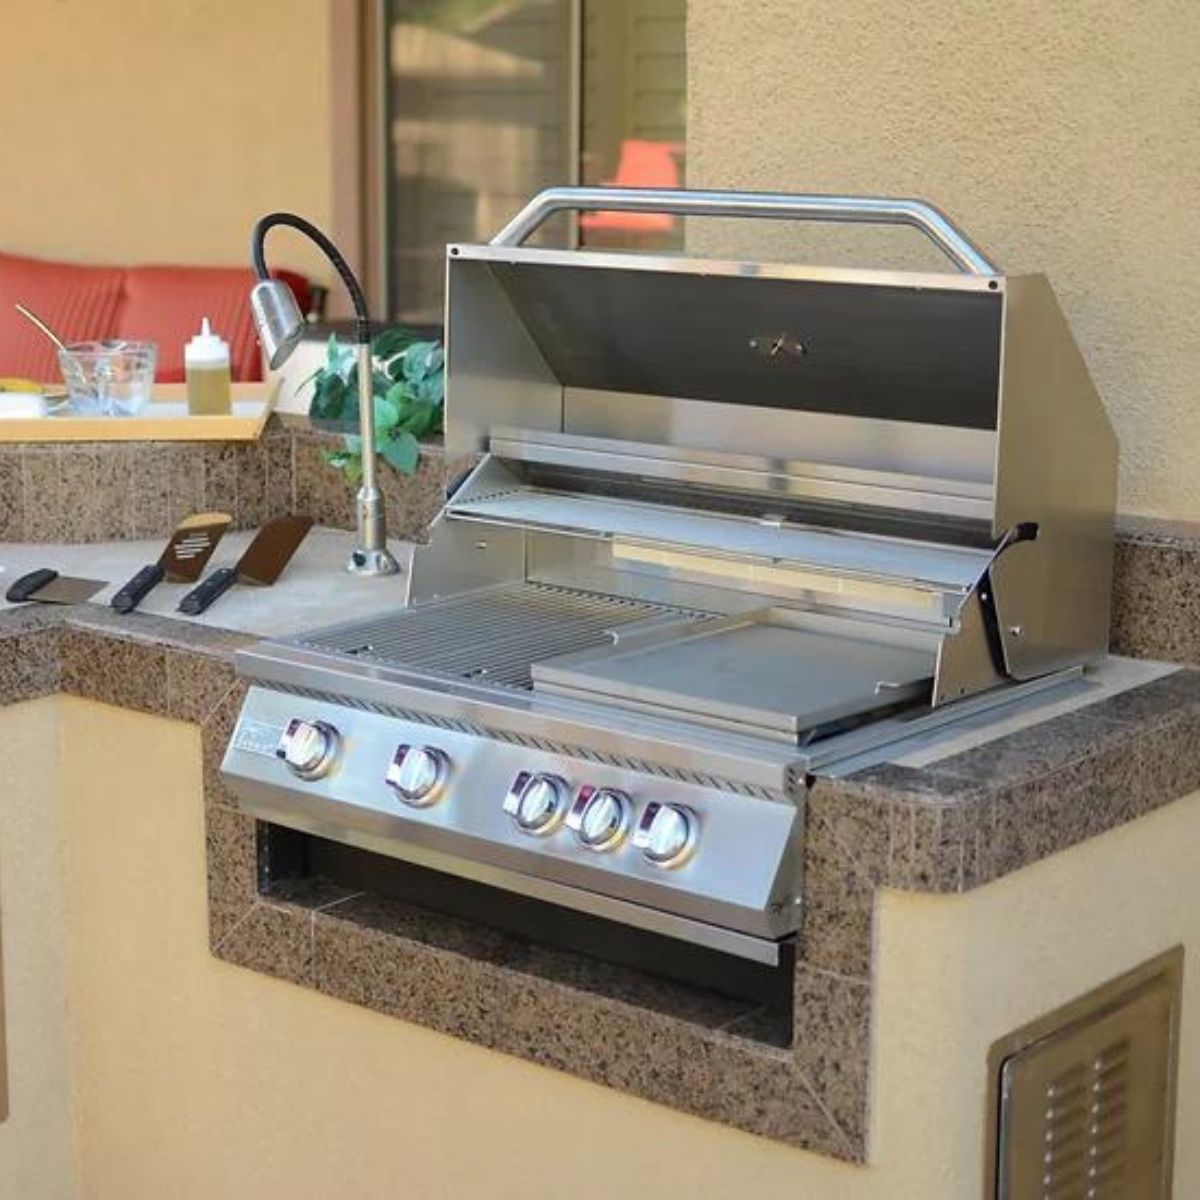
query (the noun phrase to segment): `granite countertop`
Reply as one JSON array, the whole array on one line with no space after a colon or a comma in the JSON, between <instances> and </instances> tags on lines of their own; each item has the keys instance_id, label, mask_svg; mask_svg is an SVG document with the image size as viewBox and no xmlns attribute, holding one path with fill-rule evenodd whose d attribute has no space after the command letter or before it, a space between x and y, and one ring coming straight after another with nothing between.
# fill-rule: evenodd
<instances>
[{"instance_id":1,"label":"granite countertop","mask_svg":"<svg viewBox=\"0 0 1200 1200\"><path fill-rule=\"evenodd\" d=\"M170 617L185 625L275 635L297 632L393 608L402 602L401 578L369 578L350 574L342 569L354 543L354 535L346 531L316 527L311 530L275 585L269 587L235 586L199 617L185 617L175 611L180 598L196 584L162 583L147 595L129 627L136 630L138 615ZM71 545L36 543L0 543L0 615L29 605L12 605L1 597L14 580L39 567L51 567L61 574L108 581L106 587L72 616L107 607L113 594L142 567L157 560L165 541L161 539ZM254 531L233 531L222 538L205 569L205 575L219 567L233 565L254 536ZM405 570L411 558L412 545L393 541L391 548Z\"/></svg>"},{"instance_id":2,"label":"granite countertop","mask_svg":"<svg viewBox=\"0 0 1200 1200\"><path fill-rule=\"evenodd\" d=\"M358 580L340 571L352 539L353 491L324 462L337 439L297 419L275 417L259 442L235 444L91 444L0 448L0 587L39 565L113 582L92 604L0 606L0 704L61 693L191 723L198 729L203 771L210 947L220 959L744 1130L853 1162L866 1160L874 904L882 887L948 894L972 889L1142 815L1200 787L1200 671L1147 669L1079 704L1050 705L1031 723L1001 721L843 777L796 781L796 798L806 804L802 903L790 1016L527 942L405 904L321 882L271 883L260 868L274 831L241 811L218 771L246 689L233 672L233 654L260 636L283 634L389 608L397 602L397 580ZM157 555L178 518L206 508L230 512L236 529L251 529L269 517L303 510L329 528L314 530L276 587L233 589L200 618L182 618L173 611L183 587L160 585L137 613L121 617L105 603L112 590ZM1200 664L1200 529L1127 524L1117 541L1111 642L1122 654ZM390 530L406 538L422 539L449 480L465 466L429 449L415 477L382 472ZM209 565L231 562L250 535L230 532Z\"/></svg>"},{"instance_id":3,"label":"granite countertop","mask_svg":"<svg viewBox=\"0 0 1200 1200\"><path fill-rule=\"evenodd\" d=\"M199 728L203 760L211 948L219 958L755 1133L852 1161L865 1159L870 1036L872 903L881 886L936 892L966 891L1136 817L1200 787L1200 671L1148 669L1143 682L1079 707L1053 707L1038 722L980 742L975 734L930 752L835 779L817 778L807 789L803 929L798 940L791 1024L755 1006L553 950L395 901L310 881L261 888L260 850L272 831L241 811L218 771L246 686L233 675L232 655L258 635L345 616L347 589L389 589L388 581L360 581L336 573L350 535L318 533L277 587L224 597L201 622L169 616L173 595L162 593L150 610L122 616L102 604L9 607L0 612L0 700L8 703L59 692L195 723ZM40 561L112 578L152 558L156 543L107 548L0 547L0 564L15 572Z\"/></svg>"}]
</instances>

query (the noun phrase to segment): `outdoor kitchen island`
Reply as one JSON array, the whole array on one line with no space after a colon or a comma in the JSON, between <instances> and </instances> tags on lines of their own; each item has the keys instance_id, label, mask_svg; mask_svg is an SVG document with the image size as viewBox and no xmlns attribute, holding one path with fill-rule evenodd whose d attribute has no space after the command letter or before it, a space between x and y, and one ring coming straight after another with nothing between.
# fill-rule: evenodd
<instances>
[{"instance_id":1,"label":"outdoor kitchen island","mask_svg":"<svg viewBox=\"0 0 1200 1200\"><path fill-rule=\"evenodd\" d=\"M1200 1188L1200 1148L1172 1133L1196 1125L1200 1053L1190 1035L1200 1001L1182 960L1200 941L1194 862L1200 824L1200 672L1108 657L1109 642L1135 654L1189 611L1160 544L1112 577L1117 445L1047 280L1001 274L941 213L918 201L667 193L672 211L887 214L917 224L962 273L888 273L525 249L522 218L490 245L449 247L446 461L469 463L397 578L355 595L335 624L292 625L260 595L254 641L160 616L120 617L95 607L0 616L12 686L4 718L18 755L12 818L30 852L5 861L6 976L21 985L9 1007L13 1122L28 1116L30 1020L69 997L56 1057L89 1191L126 1195L381 1195L625 1195L633 1187L682 1196L978 1197L1109 1192L1163 1196L1171 1167L1182 1195ZM39 881L63 878L58 905L39 903ZM65 947L31 973L39 945Z\"/></svg>"},{"instance_id":2,"label":"outdoor kitchen island","mask_svg":"<svg viewBox=\"0 0 1200 1200\"><path fill-rule=\"evenodd\" d=\"M448 494L401 582L397 609L263 641L235 658L245 690L219 773L228 804L265 828L254 864L260 889L293 904L312 944L301 970L318 990L828 1157L870 1165L844 1187L894 1196L992 1192L1008 1200L1133 1186L1158 1196L1169 1174L1182 997L1179 947L1189 942L1183 865L1152 914L1144 864L1168 860L1148 846L1106 863L1097 834L1152 836L1133 816L1192 790L1192 678L1108 659L1118 458L1113 428L1047 278L1005 272L927 201L873 197L561 187L541 193L488 243L447 247L446 452L474 465ZM571 209L906 224L926 235L955 269L922 273L526 246L525 240L556 212ZM296 959L270 966L279 916L246 909L244 892L217 955L287 973ZM903 899L904 892L954 893L954 902Z\"/></svg>"},{"instance_id":3,"label":"outdoor kitchen island","mask_svg":"<svg viewBox=\"0 0 1200 1200\"><path fill-rule=\"evenodd\" d=\"M751 1183L755 1196L980 1196L990 1045L1006 1033L1179 944L1189 956L1200 943L1200 896L1194 868L1200 819L1200 672L1181 670L922 767L885 767L814 786L808 797L803 924L795 968L793 1031L723 998L536 947L379 897L326 892L317 880L260 893L254 820L240 811L216 772L242 697L229 656L247 637L84 606L65 615L20 611L1 617L5 738L19 749L10 786L57 828L40 832L65 847L76 1112L85 1171L98 1181L123 1179L126 1194L208 1196L287 1185L299 1195L367 1195L398 1171L419 1195L557 1195L564 1171L583 1197L623 1194L597 1165L614 1159L575 1129L620 1148L621 1167L664 1195L724 1196ZM1189 973L1183 999L1178 1128L1194 1128L1200 1086L1196 987ZM8 980L25 948L19 886L39 866L34 844L5 857ZM29 1116L20 1035L32 1016L10 992L11 1131ZM1200 1178L1195 1141L1182 1137L1176 1151L1176 1194L1187 1195ZM521 1140L531 1121L554 1134L552 1170L532 1161ZM57 744L57 767L37 778Z\"/></svg>"}]
</instances>

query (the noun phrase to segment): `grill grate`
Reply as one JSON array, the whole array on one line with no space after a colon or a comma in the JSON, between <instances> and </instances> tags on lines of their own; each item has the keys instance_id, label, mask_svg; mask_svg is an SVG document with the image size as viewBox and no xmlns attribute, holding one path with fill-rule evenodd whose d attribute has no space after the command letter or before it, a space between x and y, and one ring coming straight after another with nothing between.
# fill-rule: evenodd
<instances>
[{"instance_id":1,"label":"grill grate","mask_svg":"<svg viewBox=\"0 0 1200 1200\"><path fill-rule=\"evenodd\" d=\"M359 660L409 668L455 678L478 680L506 688L528 690L532 687L530 671L534 661L603 645L612 640L608 631L636 622L665 616L700 617L708 615L627 598L581 592L539 584L523 583L510 587L450 598L372 620L318 632L299 639L297 644L313 649L347 655Z\"/></svg>"}]
</instances>

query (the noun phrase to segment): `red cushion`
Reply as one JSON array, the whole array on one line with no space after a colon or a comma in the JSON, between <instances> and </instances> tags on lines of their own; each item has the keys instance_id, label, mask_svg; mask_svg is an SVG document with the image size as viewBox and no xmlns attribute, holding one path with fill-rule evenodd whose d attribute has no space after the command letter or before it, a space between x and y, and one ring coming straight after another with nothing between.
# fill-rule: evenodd
<instances>
[{"instance_id":1,"label":"red cushion","mask_svg":"<svg viewBox=\"0 0 1200 1200\"><path fill-rule=\"evenodd\" d=\"M251 269L184 266L148 266L131 268L127 271L125 300L118 312L116 334L121 337L151 340L158 344L157 380L161 382L181 382L184 378L184 345L200 329L202 318L208 317L212 327L230 346L232 376L236 380L256 380L262 378L262 363L249 309L249 294L255 280ZM277 273L294 289L301 311L306 311L309 300L308 281L288 272Z\"/></svg>"},{"instance_id":2,"label":"red cushion","mask_svg":"<svg viewBox=\"0 0 1200 1200\"><path fill-rule=\"evenodd\" d=\"M14 303L23 303L55 329L65 341L81 341L110 336L115 328L118 308L121 300L124 271L120 268L72 265L0 253L0 375L18 376L46 382L62 380L56 352L51 343L14 310Z\"/></svg>"}]
</instances>

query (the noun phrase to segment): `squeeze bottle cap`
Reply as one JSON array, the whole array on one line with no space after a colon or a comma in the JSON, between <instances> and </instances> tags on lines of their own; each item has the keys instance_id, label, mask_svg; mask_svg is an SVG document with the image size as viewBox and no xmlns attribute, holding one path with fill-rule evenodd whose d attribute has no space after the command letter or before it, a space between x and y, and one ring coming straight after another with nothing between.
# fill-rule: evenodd
<instances>
[{"instance_id":1,"label":"squeeze bottle cap","mask_svg":"<svg viewBox=\"0 0 1200 1200\"><path fill-rule=\"evenodd\" d=\"M201 364L224 365L228 363L230 358L229 345L211 331L209 317L203 317L201 331L192 337L185 347L185 365L197 365Z\"/></svg>"}]
</instances>

